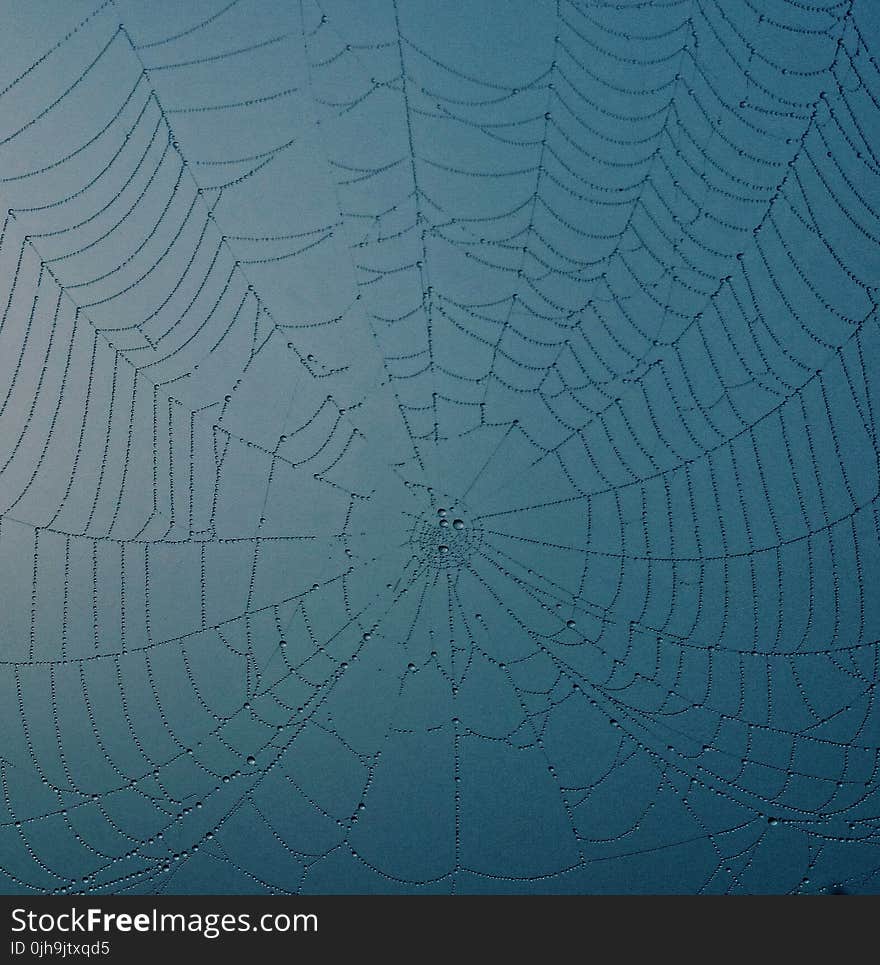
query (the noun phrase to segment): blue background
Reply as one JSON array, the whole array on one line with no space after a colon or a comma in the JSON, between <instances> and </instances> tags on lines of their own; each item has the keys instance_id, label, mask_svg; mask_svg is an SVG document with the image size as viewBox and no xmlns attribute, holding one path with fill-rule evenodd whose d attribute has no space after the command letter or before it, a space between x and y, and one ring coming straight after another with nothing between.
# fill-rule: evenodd
<instances>
[{"instance_id":1,"label":"blue background","mask_svg":"<svg viewBox=\"0 0 880 965\"><path fill-rule=\"evenodd\" d=\"M868 0L504 0L202 0L2 2L0 92L0 447L0 888L11 893L480 892L876 892L880 883L878 653L878 174L878 9Z\"/></svg>"}]
</instances>

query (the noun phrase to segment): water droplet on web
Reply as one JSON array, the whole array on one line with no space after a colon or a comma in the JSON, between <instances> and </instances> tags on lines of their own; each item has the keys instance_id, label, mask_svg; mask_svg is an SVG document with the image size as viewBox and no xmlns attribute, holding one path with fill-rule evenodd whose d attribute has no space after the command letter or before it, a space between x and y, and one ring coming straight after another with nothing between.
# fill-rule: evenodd
<instances>
[{"instance_id":1,"label":"water droplet on web","mask_svg":"<svg viewBox=\"0 0 880 965\"><path fill-rule=\"evenodd\" d=\"M447 512L445 508L438 508L437 512L438 516L442 516L440 517L446 516L446 512Z\"/></svg>"},{"instance_id":2,"label":"water droplet on web","mask_svg":"<svg viewBox=\"0 0 880 965\"><path fill-rule=\"evenodd\" d=\"M574 620L570 619L566 621L566 626L570 629L571 629L575 628L576 624Z\"/></svg>"},{"instance_id":3,"label":"water droplet on web","mask_svg":"<svg viewBox=\"0 0 880 965\"><path fill-rule=\"evenodd\" d=\"M449 523L447 519L445 518L441 518L438 524L442 527L448 527Z\"/></svg>"},{"instance_id":4,"label":"water droplet on web","mask_svg":"<svg viewBox=\"0 0 880 965\"><path fill-rule=\"evenodd\" d=\"M246 759L247 764L249 765L253 765L256 763L256 759L253 755L249 755Z\"/></svg>"},{"instance_id":5,"label":"water droplet on web","mask_svg":"<svg viewBox=\"0 0 880 965\"><path fill-rule=\"evenodd\" d=\"M452 524L454 529L458 530L462 530L464 528L464 524L463 520L459 519L455 519Z\"/></svg>"},{"instance_id":6,"label":"water droplet on web","mask_svg":"<svg viewBox=\"0 0 880 965\"><path fill-rule=\"evenodd\" d=\"M449 552L449 548L446 544L442 544L438 546L439 553L443 555L444 555L448 553Z\"/></svg>"}]
</instances>

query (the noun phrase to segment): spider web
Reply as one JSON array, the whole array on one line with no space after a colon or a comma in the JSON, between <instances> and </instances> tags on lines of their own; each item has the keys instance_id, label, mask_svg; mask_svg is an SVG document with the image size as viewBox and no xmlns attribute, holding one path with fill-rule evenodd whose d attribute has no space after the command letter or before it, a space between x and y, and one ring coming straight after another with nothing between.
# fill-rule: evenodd
<instances>
[{"instance_id":1,"label":"spider web","mask_svg":"<svg viewBox=\"0 0 880 965\"><path fill-rule=\"evenodd\" d=\"M0 644L2 696L0 879L6 892L769 892L876 891L880 880L878 640L878 219L876 12L869 2L773 0L513 0L505 4L387 0L67 3L5 4L0 110L0 368Z\"/></svg>"}]
</instances>

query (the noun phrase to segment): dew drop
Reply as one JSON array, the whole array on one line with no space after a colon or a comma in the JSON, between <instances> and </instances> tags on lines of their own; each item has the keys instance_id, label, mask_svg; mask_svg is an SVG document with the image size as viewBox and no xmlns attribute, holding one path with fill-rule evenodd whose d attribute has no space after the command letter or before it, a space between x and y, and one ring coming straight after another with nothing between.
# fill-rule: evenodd
<instances>
[{"instance_id":1,"label":"dew drop","mask_svg":"<svg viewBox=\"0 0 880 965\"><path fill-rule=\"evenodd\" d=\"M576 624L574 620L570 619L566 621L566 626L570 629L571 629L575 628Z\"/></svg>"},{"instance_id":2,"label":"dew drop","mask_svg":"<svg viewBox=\"0 0 880 965\"><path fill-rule=\"evenodd\" d=\"M452 524L454 529L458 530L462 530L464 527L464 522L460 519L455 519Z\"/></svg>"},{"instance_id":3,"label":"dew drop","mask_svg":"<svg viewBox=\"0 0 880 965\"><path fill-rule=\"evenodd\" d=\"M438 548L440 554L444 555L448 553L449 552L449 548L446 544L441 544Z\"/></svg>"},{"instance_id":4,"label":"dew drop","mask_svg":"<svg viewBox=\"0 0 880 965\"><path fill-rule=\"evenodd\" d=\"M246 759L247 764L249 765L253 765L256 763L256 759L253 755L249 755Z\"/></svg>"}]
</instances>

